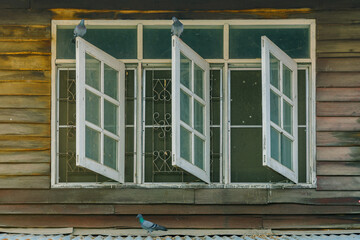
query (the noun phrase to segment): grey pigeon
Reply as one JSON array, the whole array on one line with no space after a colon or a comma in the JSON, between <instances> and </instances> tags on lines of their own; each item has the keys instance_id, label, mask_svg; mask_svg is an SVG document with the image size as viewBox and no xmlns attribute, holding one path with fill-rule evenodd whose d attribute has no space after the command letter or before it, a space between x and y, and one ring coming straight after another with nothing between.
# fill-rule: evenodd
<instances>
[{"instance_id":1,"label":"grey pigeon","mask_svg":"<svg viewBox=\"0 0 360 240\"><path fill-rule=\"evenodd\" d=\"M75 43L76 36L77 37L83 37L86 33L86 28L84 23L84 19L82 19L80 23L75 27L72 42Z\"/></svg>"},{"instance_id":2,"label":"grey pigeon","mask_svg":"<svg viewBox=\"0 0 360 240\"><path fill-rule=\"evenodd\" d=\"M139 218L139 222L140 222L142 228L146 230L147 230L148 233L152 233L150 232L158 230L164 231L167 231L167 228L164 227L159 225L146 220L144 220L143 216L140 214L138 214L136 218Z\"/></svg>"},{"instance_id":3,"label":"grey pigeon","mask_svg":"<svg viewBox=\"0 0 360 240\"><path fill-rule=\"evenodd\" d=\"M183 25L176 17L172 17L173 22L171 30L172 34L172 35L176 35L176 36L180 37L180 36L182 33L184 29Z\"/></svg>"}]
</instances>

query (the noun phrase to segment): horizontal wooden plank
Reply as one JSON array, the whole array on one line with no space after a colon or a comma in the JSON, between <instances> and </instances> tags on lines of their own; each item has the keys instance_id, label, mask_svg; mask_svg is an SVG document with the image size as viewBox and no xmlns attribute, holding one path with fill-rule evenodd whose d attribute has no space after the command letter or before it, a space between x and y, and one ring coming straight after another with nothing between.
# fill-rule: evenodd
<instances>
[{"instance_id":1,"label":"horizontal wooden plank","mask_svg":"<svg viewBox=\"0 0 360 240\"><path fill-rule=\"evenodd\" d=\"M316 107L316 112L317 116L344 116L348 117L353 116L360 116L360 103L358 102L317 102Z\"/></svg>"},{"instance_id":2,"label":"horizontal wooden plank","mask_svg":"<svg viewBox=\"0 0 360 240\"><path fill-rule=\"evenodd\" d=\"M13 8L15 9L20 8L18 9L24 8L26 9L30 7L30 2L27 0L2 0L0 3L0 8L13 9Z\"/></svg>"},{"instance_id":3,"label":"horizontal wooden plank","mask_svg":"<svg viewBox=\"0 0 360 240\"><path fill-rule=\"evenodd\" d=\"M326 40L322 41L317 41L317 47L316 52L319 53L360 53L360 44L358 40Z\"/></svg>"},{"instance_id":4,"label":"horizontal wooden plank","mask_svg":"<svg viewBox=\"0 0 360 240\"><path fill-rule=\"evenodd\" d=\"M318 176L317 179L317 188L318 190L337 191L342 191L346 190L351 191L356 191L360 190L360 176Z\"/></svg>"},{"instance_id":5,"label":"horizontal wooden plank","mask_svg":"<svg viewBox=\"0 0 360 240\"><path fill-rule=\"evenodd\" d=\"M316 19L316 21L317 25L324 24L355 24L360 23L360 18L358 14L358 10L356 9L350 9L342 10L338 9L337 11L329 11L325 10L319 11L312 11L308 13L300 14L302 13L297 13L289 15L290 18L301 18ZM319 33L319 31L316 32Z\"/></svg>"},{"instance_id":6,"label":"horizontal wooden plank","mask_svg":"<svg viewBox=\"0 0 360 240\"><path fill-rule=\"evenodd\" d=\"M50 70L51 60L50 61L50 56L44 55L31 55L25 54L23 55L0 55L0 70Z\"/></svg>"},{"instance_id":7,"label":"horizontal wooden plank","mask_svg":"<svg viewBox=\"0 0 360 240\"><path fill-rule=\"evenodd\" d=\"M269 191L269 198L268 196L269 203L294 203L310 205L318 205L345 206L358 206L360 193L359 191L346 191L345 189L337 191L318 191L315 189L273 189Z\"/></svg>"},{"instance_id":8,"label":"horizontal wooden plank","mask_svg":"<svg viewBox=\"0 0 360 240\"><path fill-rule=\"evenodd\" d=\"M46 150L50 149L51 138L47 137L39 137L17 136L0 136L0 150L3 151L24 151L28 150L33 151L42 150Z\"/></svg>"},{"instance_id":9,"label":"horizontal wooden plank","mask_svg":"<svg viewBox=\"0 0 360 240\"><path fill-rule=\"evenodd\" d=\"M316 55L317 58L359 58L360 56L360 52L317 52Z\"/></svg>"},{"instance_id":10,"label":"horizontal wooden plank","mask_svg":"<svg viewBox=\"0 0 360 240\"><path fill-rule=\"evenodd\" d=\"M1 41L1 38L0 40L0 55L19 54L29 54L46 55L50 55L51 51L51 45L50 40L42 41Z\"/></svg>"},{"instance_id":11,"label":"horizontal wooden plank","mask_svg":"<svg viewBox=\"0 0 360 240\"><path fill-rule=\"evenodd\" d=\"M0 176L0 188L3 189L49 189L50 187L50 176Z\"/></svg>"},{"instance_id":12,"label":"horizontal wooden plank","mask_svg":"<svg viewBox=\"0 0 360 240\"><path fill-rule=\"evenodd\" d=\"M50 123L50 110L48 109L1 109L0 107L0 123L5 123L3 122L10 123Z\"/></svg>"},{"instance_id":13,"label":"horizontal wooden plank","mask_svg":"<svg viewBox=\"0 0 360 240\"><path fill-rule=\"evenodd\" d=\"M141 228L135 214L133 215L112 215L108 216L104 215L53 215L1 215L0 221L0 225L4 227L81 227L102 228L106 227L127 228ZM184 215L171 216L161 215L148 215L144 217L148 220L152 221L171 229L175 228L176 229L199 229L203 228L218 229L230 229L261 228L262 222L261 217L253 216L229 215L212 217L197 215L192 216Z\"/></svg>"},{"instance_id":14,"label":"horizontal wooden plank","mask_svg":"<svg viewBox=\"0 0 360 240\"><path fill-rule=\"evenodd\" d=\"M317 117L317 124L316 122L317 131L360 131L360 118L358 117Z\"/></svg>"},{"instance_id":15,"label":"horizontal wooden plank","mask_svg":"<svg viewBox=\"0 0 360 240\"><path fill-rule=\"evenodd\" d=\"M345 87L360 87L360 72L321 72L317 74L317 76L316 83L317 87L336 87L340 88Z\"/></svg>"},{"instance_id":16,"label":"horizontal wooden plank","mask_svg":"<svg viewBox=\"0 0 360 240\"><path fill-rule=\"evenodd\" d=\"M51 22L51 12L47 9L41 9L43 10L37 9L38 10L32 9L1 9L0 20L0 25L27 25L25 26L32 25L46 25L50 26Z\"/></svg>"},{"instance_id":17,"label":"horizontal wooden plank","mask_svg":"<svg viewBox=\"0 0 360 240\"><path fill-rule=\"evenodd\" d=\"M316 153L317 157L317 161L360 161L360 147L317 147Z\"/></svg>"},{"instance_id":18,"label":"horizontal wooden plank","mask_svg":"<svg viewBox=\"0 0 360 240\"><path fill-rule=\"evenodd\" d=\"M3 81L5 82L0 82L0 95L35 95L39 96L40 95L50 95L51 89L51 85L48 81L42 82L23 82L21 81L17 82Z\"/></svg>"},{"instance_id":19,"label":"horizontal wooden plank","mask_svg":"<svg viewBox=\"0 0 360 240\"><path fill-rule=\"evenodd\" d=\"M317 30L317 39L320 40L337 40L339 39L344 40L356 39L354 40L360 39L360 26L357 24L318 24L316 28Z\"/></svg>"},{"instance_id":20,"label":"horizontal wooden plank","mask_svg":"<svg viewBox=\"0 0 360 240\"><path fill-rule=\"evenodd\" d=\"M360 132L317 132L316 137L317 135L317 146L360 146Z\"/></svg>"},{"instance_id":21,"label":"horizontal wooden plank","mask_svg":"<svg viewBox=\"0 0 360 240\"><path fill-rule=\"evenodd\" d=\"M1 96L0 94L0 99L1 105L0 107L4 108L21 109L29 109L27 108L36 109L48 109L50 112L51 102L51 97L49 96Z\"/></svg>"},{"instance_id":22,"label":"horizontal wooden plank","mask_svg":"<svg viewBox=\"0 0 360 240\"><path fill-rule=\"evenodd\" d=\"M198 204L263 204L267 202L267 191L264 189L196 189L195 194L195 203Z\"/></svg>"},{"instance_id":23,"label":"horizontal wooden plank","mask_svg":"<svg viewBox=\"0 0 360 240\"><path fill-rule=\"evenodd\" d=\"M9 40L9 39L16 40L28 40L45 39L49 39L49 41L51 36L50 33L50 26L48 25L0 25L0 42L4 39Z\"/></svg>"},{"instance_id":24,"label":"horizontal wooden plank","mask_svg":"<svg viewBox=\"0 0 360 240\"><path fill-rule=\"evenodd\" d=\"M33 136L50 137L50 124L32 124L12 123L0 123L0 135L20 135L19 139L20 138L24 136Z\"/></svg>"},{"instance_id":25,"label":"horizontal wooden plank","mask_svg":"<svg viewBox=\"0 0 360 240\"><path fill-rule=\"evenodd\" d=\"M50 163L0 163L0 176L49 176L50 174Z\"/></svg>"},{"instance_id":26,"label":"horizontal wooden plank","mask_svg":"<svg viewBox=\"0 0 360 240\"><path fill-rule=\"evenodd\" d=\"M0 151L0 163L49 163L51 158L50 150L45 150L41 151Z\"/></svg>"},{"instance_id":27,"label":"horizontal wooden plank","mask_svg":"<svg viewBox=\"0 0 360 240\"><path fill-rule=\"evenodd\" d=\"M345 101L349 102L354 101L360 101L360 88L317 88L316 93L317 95L316 100L319 101Z\"/></svg>"},{"instance_id":28,"label":"horizontal wooden plank","mask_svg":"<svg viewBox=\"0 0 360 240\"><path fill-rule=\"evenodd\" d=\"M0 72L0 81L23 81L21 80L30 81L49 81L50 83L51 73L50 71L19 71L13 70L15 71L9 71L3 70L1 71Z\"/></svg>"},{"instance_id":29,"label":"horizontal wooden plank","mask_svg":"<svg viewBox=\"0 0 360 240\"><path fill-rule=\"evenodd\" d=\"M343 162L345 161L339 162L324 162L320 161L322 162L317 162L317 175L320 176L324 175L326 176L330 175L330 176L334 175L335 176L359 176L360 174L360 161L356 162Z\"/></svg>"},{"instance_id":30,"label":"horizontal wooden plank","mask_svg":"<svg viewBox=\"0 0 360 240\"><path fill-rule=\"evenodd\" d=\"M320 72L343 72L341 71L348 72L359 71L358 67L360 63L360 58L318 58L317 61L317 71Z\"/></svg>"},{"instance_id":31,"label":"horizontal wooden plank","mask_svg":"<svg viewBox=\"0 0 360 240\"><path fill-rule=\"evenodd\" d=\"M306 229L327 228L355 228L360 227L360 217L356 215L335 215L319 216L313 215L315 216L264 216L263 223L263 228L278 229Z\"/></svg>"}]
</instances>

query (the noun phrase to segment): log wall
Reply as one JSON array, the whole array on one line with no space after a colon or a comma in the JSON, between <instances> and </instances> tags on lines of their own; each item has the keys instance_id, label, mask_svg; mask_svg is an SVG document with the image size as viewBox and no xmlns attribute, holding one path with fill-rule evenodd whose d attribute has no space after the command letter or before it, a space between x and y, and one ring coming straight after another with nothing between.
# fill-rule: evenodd
<instances>
[{"instance_id":1,"label":"log wall","mask_svg":"<svg viewBox=\"0 0 360 240\"><path fill-rule=\"evenodd\" d=\"M136 213L146 214L152 220L171 228L271 228L275 229L316 228L360 228L360 55L360 2L348 0L340 1L326 1L314 0L292 1L259 0L251 1L218 1L210 0L205 4L195 1L142 0L124 1L87 1L9 0L0 2L0 225L4 227L107 227L128 228L139 227L135 218ZM316 19L317 37L317 180L317 189L50 189L50 158L51 64L51 30L51 19L170 19L174 14L183 19L256 19L301 18Z\"/></svg>"}]
</instances>

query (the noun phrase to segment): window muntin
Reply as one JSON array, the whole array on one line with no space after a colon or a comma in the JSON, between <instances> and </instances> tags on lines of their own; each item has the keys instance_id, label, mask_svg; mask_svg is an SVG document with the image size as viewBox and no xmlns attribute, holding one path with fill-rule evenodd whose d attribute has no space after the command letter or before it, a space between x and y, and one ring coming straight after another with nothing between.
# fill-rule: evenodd
<instances>
[{"instance_id":1,"label":"window muntin","mask_svg":"<svg viewBox=\"0 0 360 240\"><path fill-rule=\"evenodd\" d=\"M298 182L298 160L297 111L297 63L292 59L265 36L262 36L262 87L263 97L262 101L263 115L263 165L271 168L296 183Z\"/></svg>"},{"instance_id":2,"label":"window muntin","mask_svg":"<svg viewBox=\"0 0 360 240\"><path fill-rule=\"evenodd\" d=\"M138 57L140 57L140 59L134 60L124 61L127 62L142 62L147 63L154 62L156 61L150 60L141 60L142 54L142 48L138 46ZM227 32L226 27L225 25L225 29L223 33L224 35L224 41L225 41L223 46L224 48L224 57L226 57L226 49L228 49L228 43L226 43L227 39L226 36ZM231 20L229 21L224 21L230 23L229 24L231 29L232 24L236 24L241 23L247 24L247 22L252 22L250 21L237 21ZM223 171L220 172L219 172L221 176L224 173L225 173L226 176L226 172L223 172L224 171L228 171L224 163L221 163L222 167ZM55 60L55 63L61 64L69 62L70 63L72 62L68 60L64 60L60 61ZM230 60L228 64L227 62L226 64L229 68L232 67L231 64L236 62L235 59L234 60ZM286 24L290 24L295 25L298 23L296 23L297 21L295 21L289 20L291 21L286 21ZM53 21L57 24L67 24L68 21L57 21ZM261 24L267 24L267 21L256 20L253 22L257 22ZM306 59L301 59L300 62L310 62L314 60ZM218 61L211 60L211 62L215 63L216 62L226 62L226 60L222 59L221 59ZM219 126L218 130L220 130L221 136L223 132L224 133L221 129L223 123L220 123L220 126L218 125L215 126ZM303 20L304 21L298 21L300 23L300 22L303 24L305 21L306 23L304 24L308 24L308 27L311 21ZM149 25L146 24L148 24L147 21L139 21L144 23L144 29L146 26L150 26L152 23ZM98 25L100 26L102 24L107 24L106 21L101 22L101 24L97 24L95 20L94 22L95 24L93 25ZM275 21L270 21L268 22L272 24L277 25L277 23L274 24L274 22L280 22L280 24L282 24L281 21ZM136 21L127 21L125 24L125 25L130 23L131 22L136 22L135 24L140 24ZM311 37L311 45L313 48L313 35ZM216 24L222 24L223 21L217 21L216 20ZM227 75L225 71L224 76L225 76L225 80L227 80L228 73ZM216 119L217 118L222 120L223 119L216 117L219 115L215 114L214 118ZM210 24L211 24L215 23L215 21L213 21L209 20ZM257 62L258 60L255 61L251 60L250 59L250 63ZM225 111L225 113L227 112L226 110L221 108L220 111ZM197 23L202 21L194 21L194 23ZM224 84L225 88L228 89L226 85L228 84ZM217 105L215 102L211 104L213 105ZM185 19L186 25L189 24ZM224 137L220 137L221 142L223 138ZM156 23L160 22L162 21L155 21ZM245 63L244 61L240 61L241 63ZM312 74L311 71L311 67L309 73ZM307 78L311 77L309 76L311 75L307 75ZM76 22L74 21L69 21L70 22L74 22L73 24ZM122 25L124 21L121 21L121 23ZM134 126L133 130L135 130L135 127L137 126ZM223 179L220 175L222 181L221 181L222 183ZM169 24L170 26L170 23L167 23L164 25ZM162 63L166 61L160 61ZM225 146L227 145L225 140ZM222 148L221 150L218 152L222 152ZM311 95L312 90L309 94ZM311 34L313 34L313 32L312 30ZM308 108L308 107L307 105L306 108ZM191 24L193 24L192 21ZM138 33L140 33L139 30ZM225 136L224 136L225 138L227 137ZM312 164L311 161L310 164ZM148 21L151 22L153 21ZM164 23L159 23L162 24ZM139 36L138 39L139 41ZM236 66L238 65L233 65ZM141 67L140 70L141 72ZM311 108L311 106L309 107L310 108ZM225 120L226 122L226 117Z\"/></svg>"}]
</instances>

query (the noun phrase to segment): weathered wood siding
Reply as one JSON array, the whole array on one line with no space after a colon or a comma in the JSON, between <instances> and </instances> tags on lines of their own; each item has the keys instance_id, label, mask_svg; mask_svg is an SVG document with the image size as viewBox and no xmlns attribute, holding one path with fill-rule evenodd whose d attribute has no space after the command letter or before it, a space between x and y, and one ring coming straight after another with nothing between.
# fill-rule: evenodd
<instances>
[{"instance_id":1,"label":"weathered wood siding","mask_svg":"<svg viewBox=\"0 0 360 240\"><path fill-rule=\"evenodd\" d=\"M257 0L251 1L222 1L208 0L205 5L202 1L143 0L123 1L86 1L10 0L0 2L0 225L4 227L104 227L131 228L139 226L134 217L137 213L147 214L150 219L172 228L360 228L360 38L360 1L335 1L306 0L300 1ZM317 177L317 189L50 189L50 153L51 69L50 28L52 19L170 19L174 14L183 19L246 19L309 18L317 20Z\"/></svg>"}]
</instances>

